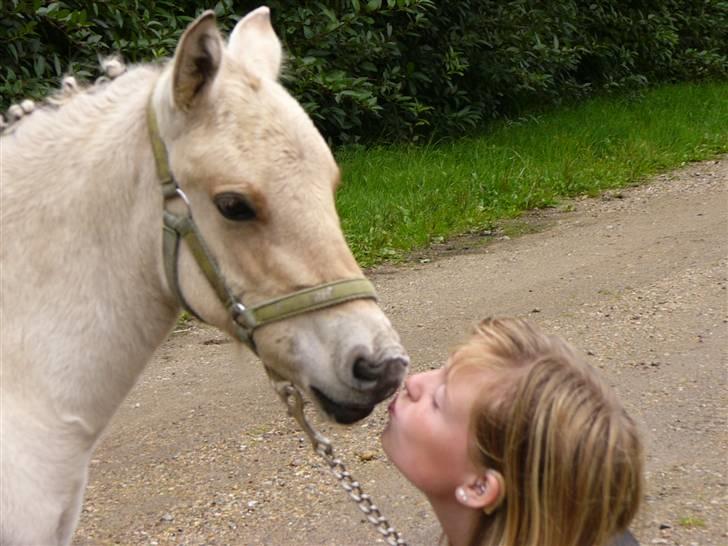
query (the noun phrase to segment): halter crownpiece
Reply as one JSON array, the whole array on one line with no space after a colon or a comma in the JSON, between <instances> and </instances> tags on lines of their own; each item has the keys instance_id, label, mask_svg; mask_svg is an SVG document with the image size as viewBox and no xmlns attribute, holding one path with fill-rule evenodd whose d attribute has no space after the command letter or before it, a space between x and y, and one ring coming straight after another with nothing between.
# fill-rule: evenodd
<instances>
[{"instance_id":1,"label":"halter crownpiece","mask_svg":"<svg viewBox=\"0 0 728 546\"><path fill-rule=\"evenodd\" d=\"M165 275L170 289L181 306L201 321L205 322L192 308L184 297L180 287L177 267L180 242L184 241L202 272L231 317L237 338L257 354L253 336L254 330L266 324L357 299L377 299L376 291L370 281L364 278L343 279L311 287L269 300L249 308L235 295L226 281L219 266L210 251L193 219L189 201L175 179L171 171L166 147L160 136L151 97L147 107L147 123L158 177L160 181L164 203L172 199L181 198L186 206L186 214L180 215L171 212L165 208L163 214L163 248Z\"/></svg>"}]
</instances>

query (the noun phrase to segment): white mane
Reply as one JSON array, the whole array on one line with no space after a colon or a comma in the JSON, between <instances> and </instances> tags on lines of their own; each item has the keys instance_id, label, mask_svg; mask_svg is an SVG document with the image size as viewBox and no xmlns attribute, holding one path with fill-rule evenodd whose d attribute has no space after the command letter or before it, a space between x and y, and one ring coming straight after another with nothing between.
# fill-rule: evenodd
<instances>
[{"instance_id":1,"label":"white mane","mask_svg":"<svg viewBox=\"0 0 728 546\"><path fill-rule=\"evenodd\" d=\"M105 89L108 83L126 72L128 67L118 55L100 59L100 63L103 75L90 85L81 84L74 76L68 75L62 78L60 88L54 93L48 96L42 102L37 103L31 99L25 99L10 106L5 115L0 114L0 135L7 134L13 131L18 127L19 123L28 119L30 114L38 110L54 111L69 103L75 96L84 93L97 93Z\"/></svg>"}]
</instances>

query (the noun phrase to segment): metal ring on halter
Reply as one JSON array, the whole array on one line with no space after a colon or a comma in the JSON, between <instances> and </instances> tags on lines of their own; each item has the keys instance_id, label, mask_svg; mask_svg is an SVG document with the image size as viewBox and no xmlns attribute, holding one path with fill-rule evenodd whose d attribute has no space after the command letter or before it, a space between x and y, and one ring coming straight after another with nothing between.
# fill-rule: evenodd
<instances>
[{"instance_id":1,"label":"metal ring on halter","mask_svg":"<svg viewBox=\"0 0 728 546\"><path fill-rule=\"evenodd\" d=\"M247 309L243 303L239 301L238 301L232 305L231 310L233 320L236 320L240 315L244 314Z\"/></svg>"},{"instance_id":2,"label":"metal ring on halter","mask_svg":"<svg viewBox=\"0 0 728 546\"><path fill-rule=\"evenodd\" d=\"M189 209L191 208L189 199L188 198L182 189L178 186L177 186L175 190L175 193L181 198L188 208Z\"/></svg>"}]
</instances>

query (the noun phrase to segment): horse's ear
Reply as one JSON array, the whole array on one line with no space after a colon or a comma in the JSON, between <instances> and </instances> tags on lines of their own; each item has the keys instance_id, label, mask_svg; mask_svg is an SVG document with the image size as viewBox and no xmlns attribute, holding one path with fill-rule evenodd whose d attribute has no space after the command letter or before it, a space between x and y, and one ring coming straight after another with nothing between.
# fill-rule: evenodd
<instances>
[{"instance_id":1,"label":"horse's ear","mask_svg":"<svg viewBox=\"0 0 728 546\"><path fill-rule=\"evenodd\" d=\"M177 107L183 110L188 110L200 94L207 90L217 73L221 62L223 46L223 41L216 25L214 11L208 10L198 17L185 31L178 45L175 53L172 82L174 102Z\"/></svg>"},{"instance_id":2,"label":"horse's ear","mask_svg":"<svg viewBox=\"0 0 728 546\"><path fill-rule=\"evenodd\" d=\"M248 14L238 22L230 35L228 49L231 55L239 60L253 75L263 78L277 79L280 70L282 53L281 44L271 24L269 7L261 7Z\"/></svg>"}]
</instances>

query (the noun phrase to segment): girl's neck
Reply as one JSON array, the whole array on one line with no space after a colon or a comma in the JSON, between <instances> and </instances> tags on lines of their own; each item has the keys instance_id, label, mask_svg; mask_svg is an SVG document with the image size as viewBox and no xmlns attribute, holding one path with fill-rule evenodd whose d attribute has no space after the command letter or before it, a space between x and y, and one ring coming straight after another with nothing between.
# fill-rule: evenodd
<instances>
[{"instance_id":1,"label":"girl's neck","mask_svg":"<svg viewBox=\"0 0 728 546\"><path fill-rule=\"evenodd\" d=\"M476 510L471 509L460 504L454 499L443 499L430 497L429 500L438 519L450 546L468 546L470 538L477 522L480 513Z\"/></svg>"}]
</instances>

